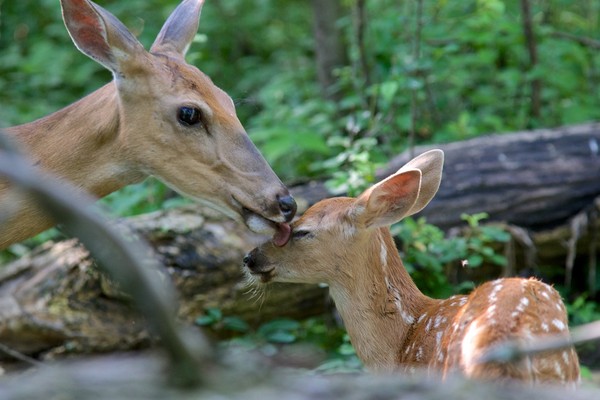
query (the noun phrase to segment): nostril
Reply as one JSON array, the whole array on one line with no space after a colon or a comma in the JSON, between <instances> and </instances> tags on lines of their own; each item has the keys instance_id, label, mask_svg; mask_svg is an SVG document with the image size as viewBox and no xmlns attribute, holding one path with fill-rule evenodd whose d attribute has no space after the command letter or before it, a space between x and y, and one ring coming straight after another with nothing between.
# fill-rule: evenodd
<instances>
[{"instance_id":1,"label":"nostril","mask_svg":"<svg viewBox=\"0 0 600 400\"><path fill-rule=\"evenodd\" d=\"M249 254L246 254L243 259L243 262L244 266L249 266L250 262L251 262L251 258Z\"/></svg>"},{"instance_id":2,"label":"nostril","mask_svg":"<svg viewBox=\"0 0 600 400\"><path fill-rule=\"evenodd\" d=\"M295 214L297 209L296 203L293 197L289 195L279 197L278 195L278 200L280 209L284 216L287 222L291 221Z\"/></svg>"}]
</instances>

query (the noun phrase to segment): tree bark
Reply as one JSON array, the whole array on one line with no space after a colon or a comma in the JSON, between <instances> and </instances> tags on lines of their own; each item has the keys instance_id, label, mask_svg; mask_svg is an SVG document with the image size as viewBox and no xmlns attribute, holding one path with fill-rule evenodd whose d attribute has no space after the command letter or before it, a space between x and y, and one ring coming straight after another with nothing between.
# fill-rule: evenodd
<instances>
[{"instance_id":1,"label":"tree bark","mask_svg":"<svg viewBox=\"0 0 600 400\"><path fill-rule=\"evenodd\" d=\"M529 72L533 71L537 66L538 62L537 47L533 26L533 21L530 8L530 0L521 0L521 5L523 24L523 30L529 56ZM532 117L538 120L541 116L541 81L538 77L531 80L531 107L530 112Z\"/></svg>"},{"instance_id":2,"label":"tree bark","mask_svg":"<svg viewBox=\"0 0 600 400\"><path fill-rule=\"evenodd\" d=\"M459 142L416 147L415 155L433 148L441 148L445 154L445 162L441 186L435 198L419 215L426 217L429 222L445 230L462 225L461 214L489 213L490 221L504 222L536 231L548 230L564 224L587 206L591 205L600 192L600 123L485 136ZM394 159L376 175L378 179L388 176L410 160L408 153L403 153Z\"/></svg>"},{"instance_id":3,"label":"tree bark","mask_svg":"<svg viewBox=\"0 0 600 400\"><path fill-rule=\"evenodd\" d=\"M89 353L131 349L148 346L152 341L143 321L129 303L128 297L98 269L85 249L74 239L57 243L49 242L29 255L5 267L0 275L0 342L24 354L44 354L46 358L67 353ZM226 316L237 316L254 326L277 317L302 318L323 313L329 305L326 289L315 286L274 284L262 292L255 293L245 284L241 263L244 254L266 238L251 233L243 226L218 215L213 211L199 206L154 213L130 219L131 226L151 243L163 268L158 273L172 280L179 295L179 318L191 325L211 307L219 308ZM221 336L232 334L226 330L212 333Z\"/></svg>"},{"instance_id":4,"label":"tree bark","mask_svg":"<svg viewBox=\"0 0 600 400\"><path fill-rule=\"evenodd\" d=\"M339 21L343 15L343 8L340 0L312 0L312 4L314 20L315 51L318 77L322 92L325 98L335 100L339 100L339 93L333 90L333 86L336 81L334 74L335 69L347 64L345 46L342 33L338 25Z\"/></svg>"}]
</instances>

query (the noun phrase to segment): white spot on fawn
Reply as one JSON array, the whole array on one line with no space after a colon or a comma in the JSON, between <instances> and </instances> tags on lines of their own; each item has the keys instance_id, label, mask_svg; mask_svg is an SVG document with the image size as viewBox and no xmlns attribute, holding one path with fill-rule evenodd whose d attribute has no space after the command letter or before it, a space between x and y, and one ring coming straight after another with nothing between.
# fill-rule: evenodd
<instances>
[{"instance_id":1,"label":"white spot on fawn","mask_svg":"<svg viewBox=\"0 0 600 400\"><path fill-rule=\"evenodd\" d=\"M435 319L434 328L439 328L441 324L446 322L447 318L442 316L437 315Z\"/></svg>"},{"instance_id":2,"label":"white spot on fawn","mask_svg":"<svg viewBox=\"0 0 600 400\"><path fill-rule=\"evenodd\" d=\"M387 277L387 249L384 243L381 244L380 253L380 260L383 267L384 271Z\"/></svg>"},{"instance_id":3,"label":"white spot on fawn","mask_svg":"<svg viewBox=\"0 0 600 400\"><path fill-rule=\"evenodd\" d=\"M495 281L493 281L493 288L489 296L489 300L492 304L497 300L497 296L499 292L502 288L503 286L501 281L497 280Z\"/></svg>"},{"instance_id":4,"label":"white spot on fawn","mask_svg":"<svg viewBox=\"0 0 600 400\"><path fill-rule=\"evenodd\" d=\"M565 365L569 365L569 356L567 352L565 351L563 351L562 354L562 358L565 364Z\"/></svg>"},{"instance_id":5,"label":"white spot on fawn","mask_svg":"<svg viewBox=\"0 0 600 400\"><path fill-rule=\"evenodd\" d=\"M511 313L511 317L515 318L517 316L525 310L525 309L529 304L529 299L525 297L522 297L520 301L515 310Z\"/></svg>"},{"instance_id":6,"label":"white spot on fawn","mask_svg":"<svg viewBox=\"0 0 600 400\"><path fill-rule=\"evenodd\" d=\"M384 278L388 292L393 296L395 305L404 322L411 325L414 321L414 317L410 315L404 310L400 294L397 288L390 282L388 278L387 263L387 250L383 242L380 248L380 259L385 278Z\"/></svg>"},{"instance_id":7,"label":"white spot on fawn","mask_svg":"<svg viewBox=\"0 0 600 400\"><path fill-rule=\"evenodd\" d=\"M541 295L548 300L550 300L550 298L549 294L545 291L544 291L540 293L542 294Z\"/></svg>"},{"instance_id":8,"label":"white spot on fawn","mask_svg":"<svg viewBox=\"0 0 600 400\"><path fill-rule=\"evenodd\" d=\"M476 320L468 327L468 328L463 338L461 346L461 350L462 362L464 370L467 375L471 373L476 366L480 352L477 347L479 340L479 336L483 328L484 327L480 327Z\"/></svg>"},{"instance_id":9,"label":"white spot on fawn","mask_svg":"<svg viewBox=\"0 0 600 400\"><path fill-rule=\"evenodd\" d=\"M443 331L438 331L436 334L436 345L439 349L441 343L441 339L443 334Z\"/></svg>"},{"instance_id":10,"label":"white spot on fawn","mask_svg":"<svg viewBox=\"0 0 600 400\"><path fill-rule=\"evenodd\" d=\"M426 333L429 333L431 327L432 319L430 318L427 323L426 326L425 331L426 329Z\"/></svg>"},{"instance_id":11,"label":"white spot on fawn","mask_svg":"<svg viewBox=\"0 0 600 400\"><path fill-rule=\"evenodd\" d=\"M549 332L549 327L547 323L543 322L541 325L542 330L545 332Z\"/></svg>"},{"instance_id":12,"label":"white spot on fawn","mask_svg":"<svg viewBox=\"0 0 600 400\"><path fill-rule=\"evenodd\" d=\"M566 329L566 327L564 323L560 320L556 319L554 319L551 321L554 326L560 331L562 331Z\"/></svg>"},{"instance_id":13,"label":"white spot on fawn","mask_svg":"<svg viewBox=\"0 0 600 400\"><path fill-rule=\"evenodd\" d=\"M563 371L561 366L559 362L556 362L554 366L555 371L557 375L562 377L563 375Z\"/></svg>"}]
</instances>

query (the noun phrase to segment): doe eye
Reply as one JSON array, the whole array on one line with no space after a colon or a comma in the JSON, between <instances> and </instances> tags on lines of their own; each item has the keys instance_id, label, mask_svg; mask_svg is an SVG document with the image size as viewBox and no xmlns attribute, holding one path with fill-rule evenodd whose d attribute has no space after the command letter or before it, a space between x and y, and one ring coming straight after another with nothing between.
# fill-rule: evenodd
<instances>
[{"instance_id":1,"label":"doe eye","mask_svg":"<svg viewBox=\"0 0 600 400\"><path fill-rule=\"evenodd\" d=\"M201 122L202 113L198 108L192 107L183 106L178 109L178 119L181 124L188 126L192 126L197 124Z\"/></svg>"},{"instance_id":2,"label":"doe eye","mask_svg":"<svg viewBox=\"0 0 600 400\"><path fill-rule=\"evenodd\" d=\"M298 231L294 231L292 236L293 236L294 239L298 239L309 236L310 235L310 231L304 230L296 230Z\"/></svg>"}]
</instances>

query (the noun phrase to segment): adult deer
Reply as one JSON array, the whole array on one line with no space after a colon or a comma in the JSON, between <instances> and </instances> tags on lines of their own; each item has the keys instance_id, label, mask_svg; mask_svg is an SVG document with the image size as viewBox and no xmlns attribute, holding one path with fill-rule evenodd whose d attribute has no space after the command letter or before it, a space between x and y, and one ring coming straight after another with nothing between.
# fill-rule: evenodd
<instances>
[{"instance_id":1,"label":"adult deer","mask_svg":"<svg viewBox=\"0 0 600 400\"><path fill-rule=\"evenodd\" d=\"M310 283L327 283L357 353L367 367L377 370L410 370L421 367L445 376L456 370L469 377L492 379L517 379L532 382L549 381L571 383L579 380L578 357L573 349L551 352L528 358L519 363L481 363L482 356L495 344L508 339L531 340L538 336L553 334L568 335L566 311L559 294L552 287L533 279L505 278L483 284L467 296L459 295L443 300L429 298L420 292L403 266L388 228L392 224L423 209L437 192L441 179L444 153L435 149L414 159L393 175L367 190L357 198L331 198L317 203L293 224L289 242L282 246L268 242L250 252L243 261L253 280Z\"/></svg>"},{"instance_id":2,"label":"adult deer","mask_svg":"<svg viewBox=\"0 0 600 400\"><path fill-rule=\"evenodd\" d=\"M260 230L269 227L285 234L297 208L294 200L249 139L237 117L232 99L197 68L185 62L184 56L197 30L203 0L184 0L168 19L148 52L120 21L103 8L88 0L61 0L64 20L68 31L79 50L112 71L115 80L66 108L33 122L6 129L36 165L99 197L104 196L126 185L141 181L150 175L155 176L179 192L212 206L233 218L243 220L251 229ZM15 205L6 182L0 180L0 205L9 206L14 213L0 229L0 249L27 238L51 226L53 222L26 199Z\"/></svg>"}]
</instances>

